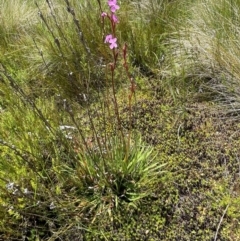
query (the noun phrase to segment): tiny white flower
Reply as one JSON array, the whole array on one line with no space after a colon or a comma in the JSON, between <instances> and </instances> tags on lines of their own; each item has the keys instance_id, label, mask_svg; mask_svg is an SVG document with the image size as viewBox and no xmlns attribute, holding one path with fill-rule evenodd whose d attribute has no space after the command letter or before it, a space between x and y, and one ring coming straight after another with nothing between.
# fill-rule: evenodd
<instances>
[{"instance_id":1,"label":"tiny white flower","mask_svg":"<svg viewBox=\"0 0 240 241\"><path fill-rule=\"evenodd\" d=\"M15 195L18 193L18 189L16 188L13 192L12 194Z\"/></svg>"},{"instance_id":2,"label":"tiny white flower","mask_svg":"<svg viewBox=\"0 0 240 241\"><path fill-rule=\"evenodd\" d=\"M14 187L14 182L11 182L7 184L6 187L8 190L12 190Z\"/></svg>"},{"instance_id":3,"label":"tiny white flower","mask_svg":"<svg viewBox=\"0 0 240 241\"><path fill-rule=\"evenodd\" d=\"M62 126L59 126L60 130L70 130L68 129L74 130L77 128L73 126L64 125L60 125Z\"/></svg>"},{"instance_id":4,"label":"tiny white flower","mask_svg":"<svg viewBox=\"0 0 240 241\"><path fill-rule=\"evenodd\" d=\"M57 207L55 206L54 202L51 202L50 206L49 207L51 210Z\"/></svg>"},{"instance_id":5,"label":"tiny white flower","mask_svg":"<svg viewBox=\"0 0 240 241\"><path fill-rule=\"evenodd\" d=\"M26 195L32 193L26 188L24 188L23 191L24 195L25 193Z\"/></svg>"}]
</instances>

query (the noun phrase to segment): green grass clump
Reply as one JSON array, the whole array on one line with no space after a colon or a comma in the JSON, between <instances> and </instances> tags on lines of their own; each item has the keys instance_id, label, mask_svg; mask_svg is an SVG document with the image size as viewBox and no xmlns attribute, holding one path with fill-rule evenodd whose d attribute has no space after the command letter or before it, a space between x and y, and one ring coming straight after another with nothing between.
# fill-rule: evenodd
<instances>
[{"instance_id":1,"label":"green grass clump","mask_svg":"<svg viewBox=\"0 0 240 241\"><path fill-rule=\"evenodd\" d=\"M187 56L193 56L187 60L192 62L192 70L190 76L200 79L200 91L205 93L205 95L211 95L213 99L217 99L217 101L222 101L227 107L235 109L234 112L237 112L238 108L238 101L239 71L239 46L238 42L239 32L239 1L224 1L196 1L192 8L193 17L188 20L188 24L192 27L183 32L184 38L181 40L183 48L188 53Z\"/></svg>"}]
</instances>

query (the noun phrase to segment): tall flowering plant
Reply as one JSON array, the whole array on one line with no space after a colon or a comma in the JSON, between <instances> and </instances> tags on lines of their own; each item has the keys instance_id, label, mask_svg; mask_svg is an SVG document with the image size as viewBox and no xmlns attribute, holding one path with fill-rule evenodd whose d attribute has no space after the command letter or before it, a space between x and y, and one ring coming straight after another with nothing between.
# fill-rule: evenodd
<instances>
[{"instance_id":1,"label":"tall flowering plant","mask_svg":"<svg viewBox=\"0 0 240 241\"><path fill-rule=\"evenodd\" d=\"M83 148L78 149L79 161L76 167L74 166L73 171L71 176L72 182L80 186L81 194L86 192L87 198L91 197L91 206L94 205L94 208L87 208L93 212L95 208L99 215L107 210L110 216L113 208L117 208L120 203L124 201L132 203L148 195L152 195L155 184L158 180L161 166L158 160L155 161L152 148L146 146L139 135L132 136L132 111L131 104L135 91L135 86L134 81L130 73L129 68L127 55L128 51L126 42L121 46L120 39L117 34L117 28L119 21L117 13L120 8L116 0L108 0L108 9L106 12L101 9L101 0L97 0L99 4L100 11L99 18L102 22L102 29L104 33L102 40L105 44L105 51L112 53L112 60L106 66L107 76L111 76L110 88L103 92L104 100L99 102L100 110L95 112L98 116L92 116L92 109L88 111L90 128L92 128L93 136L89 143L88 139L84 139L84 134L78 126L78 130L83 139ZM127 79L130 83L128 99L129 103L129 124L130 128L127 128L127 134L123 128L121 117L120 119L119 102L117 98L115 84L118 70L125 70ZM112 106L115 114L112 119L112 112L109 106ZM106 33L104 24L108 24L108 30ZM109 123L110 118L115 123ZM100 122L95 125L95 120ZM115 130L113 135L112 128Z\"/></svg>"},{"instance_id":2,"label":"tall flowering plant","mask_svg":"<svg viewBox=\"0 0 240 241\"><path fill-rule=\"evenodd\" d=\"M119 46L118 39L116 33L116 27L119 22L119 20L116 14L117 12L120 8L117 2L117 0L108 0L108 4L109 10L108 12L103 11L101 7L100 1L98 0L101 12L101 17L103 25L104 25L106 19L110 22L111 30L111 32L106 34L104 37L104 43L108 44L109 47L112 51L113 58L113 62L109 63L108 66L110 67L112 84L113 96L115 110L115 114L116 114L119 127L120 132L121 130L122 136L124 136L122 132L121 121L119 113L118 102L117 102L115 86L114 77L114 73L116 69L119 55L123 56L122 57L123 62L123 66L126 72L128 78L130 82L130 93L128 97L129 101L129 107L130 115L129 113L130 120L130 124L131 126L132 116L132 107L131 109L132 98L135 92L135 86L136 88L134 81L129 72L129 70L127 60L127 45L125 42L122 49L122 52L119 52ZM130 144L130 134L129 132L128 144Z\"/></svg>"}]
</instances>

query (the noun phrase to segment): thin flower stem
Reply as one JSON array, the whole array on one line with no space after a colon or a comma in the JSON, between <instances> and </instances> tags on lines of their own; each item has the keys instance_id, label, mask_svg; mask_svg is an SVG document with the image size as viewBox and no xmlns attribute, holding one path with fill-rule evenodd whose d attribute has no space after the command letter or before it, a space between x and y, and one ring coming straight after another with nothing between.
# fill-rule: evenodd
<instances>
[{"instance_id":1,"label":"thin flower stem","mask_svg":"<svg viewBox=\"0 0 240 241\"><path fill-rule=\"evenodd\" d=\"M121 133L123 140L124 138L124 137L123 133L121 120L119 112L118 102L116 96L115 84L114 77L114 71L115 69L113 65L111 68L111 78L113 97L114 106L115 112L117 119L118 124L118 128Z\"/></svg>"}]
</instances>

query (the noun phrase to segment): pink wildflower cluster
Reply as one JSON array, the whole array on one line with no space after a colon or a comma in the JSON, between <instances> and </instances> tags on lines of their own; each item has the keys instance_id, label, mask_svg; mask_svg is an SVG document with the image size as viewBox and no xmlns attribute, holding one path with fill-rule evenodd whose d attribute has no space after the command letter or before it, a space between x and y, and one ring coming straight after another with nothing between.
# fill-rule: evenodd
<instances>
[{"instance_id":1,"label":"pink wildflower cluster","mask_svg":"<svg viewBox=\"0 0 240 241\"><path fill-rule=\"evenodd\" d=\"M114 37L115 33L115 29L116 23L118 23L119 22L117 16L115 14L116 10L118 10L120 8L118 4L117 5L117 0L108 0L108 5L110 9L111 13L110 15L105 12L102 12L101 17L102 15L102 18L108 17L109 18L111 22L112 30L113 34L110 34L105 37L105 41L104 42L109 44L110 49L118 48L117 47L117 39L118 38Z\"/></svg>"},{"instance_id":2,"label":"pink wildflower cluster","mask_svg":"<svg viewBox=\"0 0 240 241\"><path fill-rule=\"evenodd\" d=\"M110 49L117 48L117 44L116 41L117 43L117 38L114 38L111 33L110 35L108 35L105 37L105 41L103 42L108 43L110 44L109 48L110 46Z\"/></svg>"},{"instance_id":3,"label":"pink wildflower cluster","mask_svg":"<svg viewBox=\"0 0 240 241\"><path fill-rule=\"evenodd\" d=\"M113 13L120 8L119 7L117 4L117 0L108 0L108 4L112 13Z\"/></svg>"}]
</instances>

